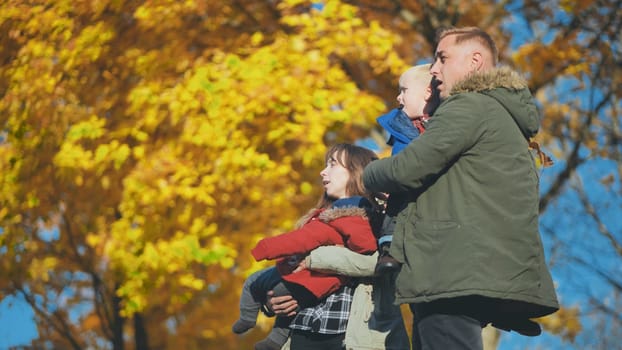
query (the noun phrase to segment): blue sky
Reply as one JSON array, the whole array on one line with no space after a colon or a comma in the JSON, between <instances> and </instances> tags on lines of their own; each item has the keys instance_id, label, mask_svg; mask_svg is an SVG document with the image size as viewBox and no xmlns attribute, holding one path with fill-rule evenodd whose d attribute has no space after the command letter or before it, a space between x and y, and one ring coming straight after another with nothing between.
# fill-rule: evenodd
<instances>
[{"instance_id":1,"label":"blue sky","mask_svg":"<svg viewBox=\"0 0 622 350\"><path fill-rule=\"evenodd\" d=\"M26 345L30 344L30 341L38 335L34 321L34 314L31 308L23 299L12 296L8 296L1 301L0 306L0 350L8 349L11 346Z\"/></svg>"}]
</instances>

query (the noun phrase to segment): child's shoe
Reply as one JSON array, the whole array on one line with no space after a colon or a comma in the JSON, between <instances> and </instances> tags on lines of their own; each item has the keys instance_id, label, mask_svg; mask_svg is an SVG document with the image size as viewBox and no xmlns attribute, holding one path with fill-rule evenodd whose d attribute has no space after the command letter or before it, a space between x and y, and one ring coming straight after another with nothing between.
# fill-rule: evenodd
<instances>
[{"instance_id":1,"label":"child's shoe","mask_svg":"<svg viewBox=\"0 0 622 350\"><path fill-rule=\"evenodd\" d=\"M232 331L237 334L241 334L245 332L254 327L256 323L254 322L241 319L239 319L233 324L232 329Z\"/></svg>"},{"instance_id":2,"label":"child's shoe","mask_svg":"<svg viewBox=\"0 0 622 350\"><path fill-rule=\"evenodd\" d=\"M390 243L382 243L379 249L380 253L375 269L375 275L383 275L389 273L397 272L401 265L397 260L390 255L389 251Z\"/></svg>"},{"instance_id":3,"label":"child's shoe","mask_svg":"<svg viewBox=\"0 0 622 350\"><path fill-rule=\"evenodd\" d=\"M280 350L283 344L279 344L275 342L269 338L265 338L265 339L255 344L254 349L255 350Z\"/></svg>"}]
</instances>

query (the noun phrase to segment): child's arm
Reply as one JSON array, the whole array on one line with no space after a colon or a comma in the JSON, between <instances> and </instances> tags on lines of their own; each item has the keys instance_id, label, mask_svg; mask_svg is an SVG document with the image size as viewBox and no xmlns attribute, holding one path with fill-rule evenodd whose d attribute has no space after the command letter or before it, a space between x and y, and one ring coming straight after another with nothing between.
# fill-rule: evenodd
<instances>
[{"instance_id":1,"label":"child's arm","mask_svg":"<svg viewBox=\"0 0 622 350\"><path fill-rule=\"evenodd\" d=\"M251 253L257 261L275 259L292 255L305 254L314 249L320 246L327 245L343 244L343 238L333 227L319 220L312 220L299 229L279 235L262 239L251 251Z\"/></svg>"}]
</instances>

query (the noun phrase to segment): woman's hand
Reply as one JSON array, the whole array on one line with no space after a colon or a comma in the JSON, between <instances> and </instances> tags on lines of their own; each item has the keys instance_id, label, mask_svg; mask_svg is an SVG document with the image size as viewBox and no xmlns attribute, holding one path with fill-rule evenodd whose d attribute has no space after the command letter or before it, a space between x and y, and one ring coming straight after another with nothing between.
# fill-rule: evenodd
<instances>
[{"instance_id":1,"label":"woman's hand","mask_svg":"<svg viewBox=\"0 0 622 350\"><path fill-rule=\"evenodd\" d=\"M302 259L298 264L296 268L296 269L293 270L293 273L296 273L304 270L308 268L307 267L306 259Z\"/></svg>"},{"instance_id":2,"label":"woman's hand","mask_svg":"<svg viewBox=\"0 0 622 350\"><path fill-rule=\"evenodd\" d=\"M274 296L274 291L268 291L267 296L267 301L266 306L274 312L278 316L292 316L296 315L296 311L298 308L298 304L296 300L290 295L278 296Z\"/></svg>"}]
</instances>

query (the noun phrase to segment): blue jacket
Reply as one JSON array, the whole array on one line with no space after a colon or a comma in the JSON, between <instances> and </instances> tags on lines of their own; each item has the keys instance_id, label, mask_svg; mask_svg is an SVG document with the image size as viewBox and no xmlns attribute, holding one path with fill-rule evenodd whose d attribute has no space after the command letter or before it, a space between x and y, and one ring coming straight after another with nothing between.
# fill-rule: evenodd
<instances>
[{"instance_id":1,"label":"blue jacket","mask_svg":"<svg viewBox=\"0 0 622 350\"><path fill-rule=\"evenodd\" d=\"M392 146L392 155L396 154L406 147L413 139L417 138L420 134L419 130L414 126L412 122L404 112L400 109L396 108L385 114L377 118L377 122L389 133L389 137L387 144Z\"/></svg>"}]
</instances>

